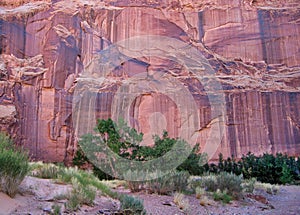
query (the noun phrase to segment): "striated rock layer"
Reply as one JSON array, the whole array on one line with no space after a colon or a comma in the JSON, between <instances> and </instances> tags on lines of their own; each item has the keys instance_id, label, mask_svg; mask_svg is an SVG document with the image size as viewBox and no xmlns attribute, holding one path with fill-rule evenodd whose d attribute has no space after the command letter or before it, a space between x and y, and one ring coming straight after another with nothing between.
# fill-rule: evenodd
<instances>
[{"instance_id":1,"label":"striated rock layer","mask_svg":"<svg viewBox=\"0 0 300 215\"><path fill-rule=\"evenodd\" d=\"M144 144L151 144L151 135L166 129L172 137L180 136L184 130L184 123L192 117L195 129L194 134L203 149L214 148L210 152L210 158L216 158L220 151L226 156L240 156L250 151L257 154L283 152L292 155L300 155L300 8L297 0L278 1L202 0L163 1L149 0L140 1L126 0L103 1L89 0L77 0L55 1L33 1L24 5L18 2L14 5L4 1L0 9L0 129L11 134L17 143L28 148L34 159L49 161L70 161L76 149L78 137L74 123L78 121L74 116L74 94L82 77L92 68L95 73L101 70L91 64L102 52L112 44L137 36L154 35L172 38L183 42L198 50L208 61L215 74L214 77L223 89L219 92L210 92L194 73L172 59L161 59L160 55L174 56L188 54L171 46L166 50L160 50L157 56L138 56L127 59L111 52L106 62L117 62L112 71L94 76L90 72L88 81L101 79L101 85L92 93L96 99L85 101L84 105L94 109L95 118L115 117L119 112L126 108L115 105L124 100L115 100L125 82L132 79L129 92L136 87L142 91L129 103L121 103L128 106L127 117L132 126L145 133ZM217 121L224 126L219 143L210 147L209 137L214 135L214 107L219 106L212 98L215 93L223 94L225 103L222 120ZM163 74L161 81L163 87L156 85L156 90L150 90L138 80L132 80L140 74L144 74L155 79L155 74ZM176 101L185 103L188 107L191 97L197 108L185 109ZM182 96L175 86L181 86L192 96ZM195 70L204 72L207 68L202 60ZM94 123L86 120L79 123L92 128ZM89 119L89 113L81 112L81 118ZM188 110L197 111L196 118ZM142 80L147 80L145 75Z\"/></svg>"}]
</instances>

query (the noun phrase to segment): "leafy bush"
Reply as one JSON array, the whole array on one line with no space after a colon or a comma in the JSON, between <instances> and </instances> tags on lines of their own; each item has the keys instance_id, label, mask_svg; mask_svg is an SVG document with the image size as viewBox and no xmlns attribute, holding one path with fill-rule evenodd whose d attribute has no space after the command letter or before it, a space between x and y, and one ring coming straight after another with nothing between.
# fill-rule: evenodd
<instances>
[{"instance_id":1,"label":"leafy bush","mask_svg":"<svg viewBox=\"0 0 300 215\"><path fill-rule=\"evenodd\" d=\"M225 160L224 161L223 156L220 152L219 157L219 161L217 167L217 171L215 172L228 172L233 173L237 175L241 175L242 173L242 171L240 167L241 166L241 162L240 161L238 162L235 161L234 157L229 157Z\"/></svg>"},{"instance_id":2,"label":"leafy bush","mask_svg":"<svg viewBox=\"0 0 300 215\"><path fill-rule=\"evenodd\" d=\"M101 180L110 180L114 179L113 177L108 174L107 174L100 169L96 166L94 164L90 163L88 159L85 155L79 144L79 146L72 161L73 165L77 166L80 168L84 169L91 166L92 168L92 170L95 176Z\"/></svg>"},{"instance_id":3,"label":"leafy bush","mask_svg":"<svg viewBox=\"0 0 300 215\"><path fill-rule=\"evenodd\" d=\"M296 164L295 158L289 157L280 153L277 153L276 156L269 154L263 154L262 156L258 157L248 152L247 156L242 156L242 171L245 178L250 178L255 177L259 181L266 183L277 184L290 183L294 180L299 179L299 168Z\"/></svg>"},{"instance_id":4,"label":"leafy bush","mask_svg":"<svg viewBox=\"0 0 300 215\"><path fill-rule=\"evenodd\" d=\"M143 134L137 132L136 130L129 127L121 120L118 125L110 119L106 120L102 119L103 120L99 120L96 128L105 144L114 152L120 156L128 159L143 160L144 155L141 153L147 153L147 150L140 149L139 145L135 143L142 141ZM81 167L91 166L95 175L101 180L106 179L104 180L109 180L114 179L114 177L104 172L96 166L92 164L82 150L81 145L84 145L86 140L83 138L79 143L78 150L77 150L73 159L73 164L77 166L83 168Z\"/></svg>"},{"instance_id":5,"label":"leafy bush","mask_svg":"<svg viewBox=\"0 0 300 215\"><path fill-rule=\"evenodd\" d=\"M286 163L285 161L282 166L282 169L281 173L282 173L279 179L282 184L285 184L290 183L294 180L293 179L292 171Z\"/></svg>"},{"instance_id":6,"label":"leafy bush","mask_svg":"<svg viewBox=\"0 0 300 215\"><path fill-rule=\"evenodd\" d=\"M207 154L201 154L200 151L200 145L198 144L196 144L191 153L185 161L180 165L177 168L178 171L188 171L190 175L203 175L206 171L205 165L207 162Z\"/></svg>"},{"instance_id":7,"label":"leafy bush","mask_svg":"<svg viewBox=\"0 0 300 215\"><path fill-rule=\"evenodd\" d=\"M126 195L122 195L120 198L121 205L120 209L124 214L133 215L144 215L146 214L146 210L144 208L143 201L138 198L136 198L132 196Z\"/></svg>"},{"instance_id":8,"label":"leafy bush","mask_svg":"<svg viewBox=\"0 0 300 215\"><path fill-rule=\"evenodd\" d=\"M299 158L291 157L278 153L275 155L265 153L261 156L256 156L251 153L246 154L248 155L243 155L240 161L236 162L234 158L228 158L224 161L222 154L219 155L219 161L218 165L212 164L209 165L208 170L209 172L216 173L222 172L222 171L234 173L234 174L238 175L242 174L245 179L255 178L259 181L266 183L277 184L281 184L292 183L300 180L300 165Z\"/></svg>"},{"instance_id":9,"label":"leafy bush","mask_svg":"<svg viewBox=\"0 0 300 215\"><path fill-rule=\"evenodd\" d=\"M138 144L142 141L143 135L142 133L138 133L135 129L129 127L124 121L120 120L117 124L110 119L106 120L102 120L98 120L97 128L96 128L105 144L114 152L120 156L129 160L146 161L158 158L162 156L172 149L172 148L177 141L181 141L182 145L180 146L183 148L189 147L189 144L185 141L174 138L170 138L165 130L160 138L157 134L153 138L154 142L154 146L141 146ZM108 175L94 165L90 163L88 159L85 155L81 147L86 145L87 141L91 140L88 138L84 138L78 143L80 144L73 160L73 164L80 167L88 166L88 165L92 166L94 174L100 179L113 179L113 177ZM197 174L203 171L199 165L199 160L203 161L205 157L198 154L199 150L198 145L197 145L190 156L178 169L181 170L187 170L193 174ZM136 183L132 183L133 187L134 187Z\"/></svg>"},{"instance_id":10,"label":"leafy bush","mask_svg":"<svg viewBox=\"0 0 300 215\"><path fill-rule=\"evenodd\" d=\"M0 134L0 163L1 167L0 170L0 190L6 193L12 197L16 194L18 187L28 173L30 169L29 165L29 161L27 153L20 148L14 146L12 141L4 134Z\"/></svg>"}]
</instances>

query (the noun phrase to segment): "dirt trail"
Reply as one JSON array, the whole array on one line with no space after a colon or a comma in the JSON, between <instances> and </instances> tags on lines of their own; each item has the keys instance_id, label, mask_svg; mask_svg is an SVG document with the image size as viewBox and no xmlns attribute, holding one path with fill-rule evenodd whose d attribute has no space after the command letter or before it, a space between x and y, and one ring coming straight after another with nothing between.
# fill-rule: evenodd
<instances>
[{"instance_id":1,"label":"dirt trail","mask_svg":"<svg viewBox=\"0 0 300 215\"><path fill-rule=\"evenodd\" d=\"M270 204L274 206L274 210L273 210L266 214L287 215L299 215L300 213L300 186L282 186L279 193L276 195L270 196L268 199L270 203Z\"/></svg>"}]
</instances>

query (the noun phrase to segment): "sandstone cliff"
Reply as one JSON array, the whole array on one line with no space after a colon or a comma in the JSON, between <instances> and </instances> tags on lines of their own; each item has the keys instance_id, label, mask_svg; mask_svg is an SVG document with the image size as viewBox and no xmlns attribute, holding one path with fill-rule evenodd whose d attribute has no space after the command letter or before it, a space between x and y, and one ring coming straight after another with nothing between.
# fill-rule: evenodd
<instances>
[{"instance_id":1,"label":"sandstone cliff","mask_svg":"<svg viewBox=\"0 0 300 215\"><path fill-rule=\"evenodd\" d=\"M113 71L106 75L105 80L99 88L91 105L95 108L95 116L103 118L112 117L116 110L121 111L122 107L116 106L120 101L114 98L123 82L140 73L158 72L167 76L161 82L163 86L167 86L169 80L176 80L165 90L170 90L174 98L160 89L149 91L144 85L140 88L143 92L128 104L128 117L131 124L150 137L153 130L167 129L172 137L181 134L185 121L194 116L191 110L197 112L194 132L203 149L214 148L211 158L221 152L226 156L240 156L250 151L256 153L270 152L268 153L286 152L292 155L300 155L300 7L297 0L283 1L239 0L204 0L200 1L192 0L164 1L150 0L113 0L109 1L85 0L69 0L63 1L53 0L51 1L13 1L0 1L0 128L10 133L18 143L29 149L33 158L49 161L70 161L76 148L78 136L75 131L72 110L74 106L74 93L85 68L90 68L92 62L101 52L115 43L137 36L153 35L172 38L188 44L205 58L213 70L215 78L222 88L222 96L225 106L224 116L217 123L224 125L218 145L209 147L207 139L212 138L215 121L213 99L214 93L209 92L201 81L179 63L157 57L134 57L115 66ZM181 114L182 107L177 102L187 103L189 97L197 105ZM175 89L179 81L191 96L185 96ZM171 47L165 51L168 55L176 54L176 49ZM204 65L198 67L199 72L208 68ZM138 86L139 81L133 81L131 86ZM119 62L113 59L107 61ZM113 58L114 54L108 56Z\"/></svg>"}]
</instances>

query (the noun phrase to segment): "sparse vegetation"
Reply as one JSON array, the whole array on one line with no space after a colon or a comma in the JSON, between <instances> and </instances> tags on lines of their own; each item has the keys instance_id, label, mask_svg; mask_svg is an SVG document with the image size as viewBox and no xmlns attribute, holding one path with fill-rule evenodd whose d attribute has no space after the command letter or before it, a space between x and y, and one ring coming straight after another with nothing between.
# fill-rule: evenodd
<instances>
[{"instance_id":1,"label":"sparse vegetation","mask_svg":"<svg viewBox=\"0 0 300 215\"><path fill-rule=\"evenodd\" d=\"M189 183L189 187L194 190L195 195L198 200L199 198L199 203L203 206L212 204L210 199L213 199L215 201L220 201L225 204L229 203L233 200L238 200L246 196L251 193L252 194L258 192L264 191L267 193L274 195L278 193L279 189L279 185L274 185L267 183L263 183L258 181L254 178L248 179L243 179L241 174L239 177L234 174L225 172L221 172L217 174L210 174L203 176L194 176L190 178Z\"/></svg>"},{"instance_id":2,"label":"sparse vegetation","mask_svg":"<svg viewBox=\"0 0 300 215\"><path fill-rule=\"evenodd\" d=\"M228 195L226 191L220 191L219 189L215 192L213 192L213 199L216 201L221 201L225 204L226 204L230 203L233 199L232 196Z\"/></svg>"},{"instance_id":3,"label":"sparse vegetation","mask_svg":"<svg viewBox=\"0 0 300 215\"><path fill-rule=\"evenodd\" d=\"M210 202L209 198L205 195L201 196L201 197L199 202L201 206L205 206L210 204Z\"/></svg>"},{"instance_id":4,"label":"sparse vegetation","mask_svg":"<svg viewBox=\"0 0 300 215\"><path fill-rule=\"evenodd\" d=\"M52 215L60 215L61 213L61 206L60 206L57 204L53 204L51 208L52 208Z\"/></svg>"},{"instance_id":5,"label":"sparse vegetation","mask_svg":"<svg viewBox=\"0 0 300 215\"><path fill-rule=\"evenodd\" d=\"M280 154L274 155L265 154L259 158L250 153L237 162L234 158L227 158L225 161L220 153L218 164L208 164L205 155L200 153L199 145L198 143L186 161L166 175L157 170L157 176L162 176L151 180L135 181L128 181L102 182L98 179L111 179L113 178L89 162L80 145L73 161L74 167L65 168L67 167L51 164L35 163L30 165L31 174L36 177L54 179L55 183L66 184L72 184L73 189L69 193L62 195L56 195L56 200L63 199L68 201L64 204L64 208L71 212L78 210L83 204L88 205L93 205L97 193L116 199L120 200L120 207L121 213L128 214L145 214L146 212L143 205L143 201L135 197L115 192L108 187L106 183L115 188L121 185L127 187L133 192L144 190L150 193L154 193L162 195L167 195L174 194L174 202L185 214L189 214L190 207L188 199L183 193L187 195L194 194L199 201L199 204L203 206L217 204L213 201L220 201L225 204L229 203L235 199L240 199L243 195L246 196L258 190L265 190L267 193L274 194L278 193L279 187L274 185L258 182L260 181L267 181L266 173L262 171L262 167L266 168L266 172L271 175L269 181L276 182L284 184L291 183L299 178L299 161L295 158ZM155 135L153 147L139 145L138 143L144 135L130 128L123 122L117 128L112 120L99 120L97 129L104 140L111 150L118 154L122 157L127 159L141 161L146 161L160 157L170 151L178 139L170 138L165 131L161 137ZM59 215L61 209L56 207L51 210ZM130 168L126 174L141 174L137 171L131 171ZM190 174L202 176L190 177ZM188 143L182 140L183 145ZM1 148L11 149L6 146ZM140 180L143 177L139 175ZM258 181L254 176L257 176Z\"/></svg>"},{"instance_id":6,"label":"sparse vegetation","mask_svg":"<svg viewBox=\"0 0 300 215\"><path fill-rule=\"evenodd\" d=\"M50 163L48 164L43 164L40 166L36 166L34 170L31 175L35 177L47 179L53 179L58 177L59 169L60 168L55 165Z\"/></svg>"},{"instance_id":7,"label":"sparse vegetation","mask_svg":"<svg viewBox=\"0 0 300 215\"><path fill-rule=\"evenodd\" d=\"M113 192L109 187L102 182L90 172L74 168L68 167L70 168L61 168L59 172L57 177L56 182L61 183L74 184L74 178L75 178L77 182L75 183L85 186L92 186L98 189L102 194L116 199L118 197L117 193Z\"/></svg>"},{"instance_id":8,"label":"sparse vegetation","mask_svg":"<svg viewBox=\"0 0 300 215\"><path fill-rule=\"evenodd\" d=\"M145 215L146 213L145 209L144 208L143 201L138 198L136 198L132 196L126 195L122 195L120 198L121 206L120 210L124 212L124 214L135 215Z\"/></svg>"},{"instance_id":9,"label":"sparse vegetation","mask_svg":"<svg viewBox=\"0 0 300 215\"><path fill-rule=\"evenodd\" d=\"M18 187L28 173L30 169L29 165L29 161L27 153L21 148L14 146L13 142L11 141L9 137L2 133L0 133L0 166L1 164L0 173L0 190L8 194L9 196L14 197L17 192Z\"/></svg>"},{"instance_id":10,"label":"sparse vegetation","mask_svg":"<svg viewBox=\"0 0 300 215\"><path fill-rule=\"evenodd\" d=\"M254 178L250 178L250 179L243 180L242 184L241 184L243 191L243 192L248 193L253 193L254 189L255 189L255 185L257 182L258 181Z\"/></svg>"},{"instance_id":11,"label":"sparse vegetation","mask_svg":"<svg viewBox=\"0 0 300 215\"><path fill-rule=\"evenodd\" d=\"M75 211L79 209L82 204L91 205L92 205L94 200L96 196L96 188L93 186L89 184L82 184L77 178L73 178L72 180L72 184L73 188L71 192L67 195L68 201L66 204L66 208L70 210L71 211Z\"/></svg>"},{"instance_id":12,"label":"sparse vegetation","mask_svg":"<svg viewBox=\"0 0 300 215\"><path fill-rule=\"evenodd\" d=\"M187 214L189 212L190 206L189 200L186 198L185 198L184 194L177 192L174 195L174 200L173 200L175 204L179 207L179 209L184 211Z\"/></svg>"},{"instance_id":13,"label":"sparse vegetation","mask_svg":"<svg viewBox=\"0 0 300 215\"><path fill-rule=\"evenodd\" d=\"M88 205L92 205L98 190L103 195L108 196L115 199L119 199L121 203L121 209L125 211L127 215L128 214L144 214L143 202L136 198L123 194L121 195L113 191L105 184L107 182L102 182L95 176L90 172L86 170L82 170L77 168L57 166L53 164L45 164L41 165L36 165L36 169L33 169L33 173L38 177L47 176L47 178L52 178L49 176L52 176L56 183L65 184L72 184L73 190L66 195L59 195L55 196L56 200L64 199L68 200L65 205L66 209L71 212L79 209L83 204ZM48 172L50 165L51 167L50 175ZM56 174L52 174L54 168Z\"/></svg>"},{"instance_id":14,"label":"sparse vegetation","mask_svg":"<svg viewBox=\"0 0 300 215\"><path fill-rule=\"evenodd\" d=\"M180 172L174 171L167 175L146 182L146 184L145 188L151 193L164 194L164 195L169 194L176 191L181 192L183 192L186 188L188 184L189 173L187 172Z\"/></svg>"},{"instance_id":15,"label":"sparse vegetation","mask_svg":"<svg viewBox=\"0 0 300 215\"><path fill-rule=\"evenodd\" d=\"M189 182L189 186L195 191L196 197L199 201L202 206L210 204L209 197L212 197L216 201L221 201L224 203L228 203L234 199L239 199L243 196L242 183L242 176L237 176L231 173L223 172L217 174L211 174L204 176L196 177L192 177Z\"/></svg>"},{"instance_id":16,"label":"sparse vegetation","mask_svg":"<svg viewBox=\"0 0 300 215\"><path fill-rule=\"evenodd\" d=\"M261 189L265 191L270 194L274 195L278 193L280 188L279 187L278 185L273 185L269 183L266 183L256 182L254 186L255 186L255 189Z\"/></svg>"},{"instance_id":17,"label":"sparse vegetation","mask_svg":"<svg viewBox=\"0 0 300 215\"><path fill-rule=\"evenodd\" d=\"M199 199L204 195L205 195L205 189L199 186L198 187L197 186L195 190L196 194L196 198Z\"/></svg>"},{"instance_id":18,"label":"sparse vegetation","mask_svg":"<svg viewBox=\"0 0 300 215\"><path fill-rule=\"evenodd\" d=\"M239 198L241 196L242 190L242 185L241 187L242 180L241 176L237 176L233 174L224 172L222 172L217 175L209 175L205 177L202 177L201 183L201 187L205 188L206 190L211 192L215 192L218 190L222 191L220 192L225 192L229 195L235 198Z\"/></svg>"},{"instance_id":19,"label":"sparse vegetation","mask_svg":"<svg viewBox=\"0 0 300 215\"><path fill-rule=\"evenodd\" d=\"M168 195L176 191L180 192L184 191L187 187L188 183L189 173L187 172L181 171L181 172L174 170L176 171L172 171L165 175L159 177L160 173L159 172L157 173L158 177L152 180L144 181L127 181L129 189L133 192L137 192L141 190L146 190L150 193L154 193L164 195Z\"/></svg>"}]
</instances>

